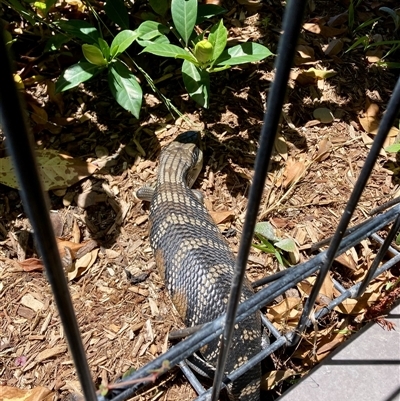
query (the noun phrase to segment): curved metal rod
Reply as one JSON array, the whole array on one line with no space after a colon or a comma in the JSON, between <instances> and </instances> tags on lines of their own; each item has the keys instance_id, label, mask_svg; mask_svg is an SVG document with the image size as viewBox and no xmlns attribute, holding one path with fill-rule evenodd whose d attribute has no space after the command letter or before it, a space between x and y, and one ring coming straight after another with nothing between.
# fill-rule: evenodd
<instances>
[{"instance_id":1,"label":"curved metal rod","mask_svg":"<svg viewBox=\"0 0 400 401\"><path fill-rule=\"evenodd\" d=\"M234 329L236 313L240 299L247 261L252 241L258 212L267 173L273 149L276 134L278 127L290 72L295 52L297 41L302 24L304 11L307 0L289 1L284 15L283 26L283 34L279 42L275 78L270 92L260 140L260 145L256 156L254 178L250 189L249 198L244 225L235 267L235 271L227 307L226 321L216 368L216 373L214 379L211 401L218 400L220 386L224 373L227 358Z\"/></svg>"},{"instance_id":2,"label":"curved metal rod","mask_svg":"<svg viewBox=\"0 0 400 401\"><path fill-rule=\"evenodd\" d=\"M399 78L394 89L392 96L389 102L385 113L379 127L378 133L373 142L372 146L352 192L326 254L326 258L317 278L309 297L306 302L302 315L296 330L296 334L293 338L292 345L295 345L299 340L306 326L314 304L326 276L334 259L348 225L363 191L367 183L376 160L383 145L387 135L392 126L400 108L400 78Z\"/></svg>"},{"instance_id":3,"label":"curved metal rod","mask_svg":"<svg viewBox=\"0 0 400 401\"><path fill-rule=\"evenodd\" d=\"M367 274L361 284L356 295L357 298L361 296L364 292L374 275L381 261L385 255L388 250L391 243L398 231L400 227L400 214L396 219L393 225L384 242L381 246L378 253L375 258L370 268L369 269Z\"/></svg>"},{"instance_id":4,"label":"curved metal rod","mask_svg":"<svg viewBox=\"0 0 400 401\"><path fill-rule=\"evenodd\" d=\"M42 188L42 184L39 176L32 144L32 138L28 134L25 118L19 97L13 80L11 64L4 41L4 29L1 25L0 44L0 75L1 79L0 92L0 122L7 140L7 151L11 156L20 188L20 193L24 208L32 225L38 248L41 255L57 306L58 311L63 325L69 347L78 375L83 392L86 400L93 401L97 399L79 330L56 242L49 214L48 199Z\"/></svg>"},{"instance_id":5,"label":"curved metal rod","mask_svg":"<svg viewBox=\"0 0 400 401\"><path fill-rule=\"evenodd\" d=\"M171 348L166 352L122 380L125 381L133 381L147 376L156 370L160 370L163 365L163 362L168 361L171 368L200 348L216 338L222 333L225 316L224 314L212 322L206 324L196 333ZM272 283L258 292L239 306L236 322L240 322L250 315L276 298L276 297L317 271L325 259L326 251L325 251L310 260L289 270L291 272L279 280ZM343 253L361 241L395 220L400 213L400 204L392 209L381 215L371 219L356 232L350 234L341 242L338 254ZM120 394L111 391L107 398L113 401L125 401L133 396L137 391L145 386L144 382L131 385L127 384ZM98 401L105 401L105 397L99 396Z\"/></svg>"}]
</instances>

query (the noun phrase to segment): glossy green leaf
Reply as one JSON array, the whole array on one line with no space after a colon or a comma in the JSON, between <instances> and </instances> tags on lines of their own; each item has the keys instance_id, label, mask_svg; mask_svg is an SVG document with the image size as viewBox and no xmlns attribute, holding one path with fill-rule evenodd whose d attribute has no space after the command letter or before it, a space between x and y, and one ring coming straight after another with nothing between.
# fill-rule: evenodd
<instances>
[{"instance_id":1,"label":"glossy green leaf","mask_svg":"<svg viewBox=\"0 0 400 401\"><path fill-rule=\"evenodd\" d=\"M155 21L144 21L137 29L138 35L138 39L137 41L141 46L145 47L154 43L162 44L163 43L167 44L169 41L165 35L169 33L169 28Z\"/></svg>"},{"instance_id":2,"label":"glossy green leaf","mask_svg":"<svg viewBox=\"0 0 400 401\"><path fill-rule=\"evenodd\" d=\"M103 69L96 65L92 64L88 62L80 62L71 66L65 70L57 81L55 85L56 92L61 92L75 87L79 85L79 84L88 80L94 76Z\"/></svg>"},{"instance_id":3,"label":"glossy green leaf","mask_svg":"<svg viewBox=\"0 0 400 401\"><path fill-rule=\"evenodd\" d=\"M110 52L111 57L113 58L124 52L133 42L133 41L137 39L138 35L138 31L124 30L117 34L116 36L111 43Z\"/></svg>"},{"instance_id":4,"label":"glossy green leaf","mask_svg":"<svg viewBox=\"0 0 400 401\"><path fill-rule=\"evenodd\" d=\"M296 246L295 241L291 238L286 238L274 243L274 246L283 250L287 252L292 252L296 251Z\"/></svg>"},{"instance_id":5,"label":"glossy green leaf","mask_svg":"<svg viewBox=\"0 0 400 401\"><path fill-rule=\"evenodd\" d=\"M155 21L145 21L137 28L138 36L142 39L144 39L149 40L159 36L168 34L169 32L169 28Z\"/></svg>"},{"instance_id":6,"label":"glossy green leaf","mask_svg":"<svg viewBox=\"0 0 400 401\"><path fill-rule=\"evenodd\" d=\"M168 38L164 35L156 37L154 39L148 40L144 40L140 38L137 39L137 42L140 46L145 47L154 44L168 44L170 43Z\"/></svg>"},{"instance_id":7,"label":"glossy green leaf","mask_svg":"<svg viewBox=\"0 0 400 401\"><path fill-rule=\"evenodd\" d=\"M192 63L186 60L184 60L182 67L182 77L186 88L191 98L197 103L201 106L207 108L209 107L210 87L210 81L209 74L205 71L199 68Z\"/></svg>"},{"instance_id":8,"label":"glossy green leaf","mask_svg":"<svg viewBox=\"0 0 400 401\"><path fill-rule=\"evenodd\" d=\"M123 0L107 0L107 1L104 7L107 16L122 29L129 29L129 16Z\"/></svg>"},{"instance_id":9,"label":"glossy green leaf","mask_svg":"<svg viewBox=\"0 0 400 401\"><path fill-rule=\"evenodd\" d=\"M142 90L134 75L130 71L126 65L122 61L117 59L114 63L111 64L108 70L108 81L110 89L114 97L120 106L129 111L137 118L139 117L142 101Z\"/></svg>"},{"instance_id":10,"label":"glossy green leaf","mask_svg":"<svg viewBox=\"0 0 400 401\"><path fill-rule=\"evenodd\" d=\"M281 266L285 266L285 264L281 254L280 254L278 250L276 250L274 254L276 258L278 261L278 262Z\"/></svg>"},{"instance_id":11,"label":"glossy green leaf","mask_svg":"<svg viewBox=\"0 0 400 401\"><path fill-rule=\"evenodd\" d=\"M369 26L374 24L377 21L381 19L381 17L376 17L378 18L371 19L366 21L358 26L358 27L354 29L354 33L363 29Z\"/></svg>"},{"instance_id":12,"label":"glossy green leaf","mask_svg":"<svg viewBox=\"0 0 400 401\"><path fill-rule=\"evenodd\" d=\"M396 153L400 152L400 143L395 143L391 145L389 145L389 146L385 148L385 151L389 153Z\"/></svg>"},{"instance_id":13,"label":"glossy green leaf","mask_svg":"<svg viewBox=\"0 0 400 401\"><path fill-rule=\"evenodd\" d=\"M262 242L261 246L260 244L254 244L253 242L252 246L264 252L274 254L276 251L273 245L266 239L260 235L258 234L256 234L257 238Z\"/></svg>"},{"instance_id":14,"label":"glossy green leaf","mask_svg":"<svg viewBox=\"0 0 400 401\"><path fill-rule=\"evenodd\" d=\"M275 234L275 230L271 224L272 223L266 222L260 222L256 224L255 228L255 232L256 234L260 234L267 239L272 241L276 241L278 239Z\"/></svg>"},{"instance_id":15,"label":"glossy green leaf","mask_svg":"<svg viewBox=\"0 0 400 401\"><path fill-rule=\"evenodd\" d=\"M172 0L171 5L171 12L174 25L179 34L187 46L195 25L197 17L198 0Z\"/></svg>"},{"instance_id":16,"label":"glossy green leaf","mask_svg":"<svg viewBox=\"0 0 400 401\"><path fill-rule=\"evenodd\" d=\"M147 52L158 56L165 57L178 58L186 60L192 63L198 64L196 58L189 52L182 48L175 45L169 44L151 44L145 48L142 52Z\"/></svg>"},{"instance_id":17,"label":"glossy green leaf","mask_svg":"<svg viewBox=\"0 0 400 401\"><path fill-rule=\"evenodd\" d=\"M227 10L219 6L211 4L199 4L198 7L197 17L196 24L199 24L207 19L214 17L214 16L222 14L226 12Z\"/></svg>"},{"instance_id":18,"label":"glossy green leaf","mask_svg":"<svg viewBox=\"0 0 400 401\"><path fill-rule=\"evenodd\" d=\"M88 43L93 44L97 43L100 36L98 30L94 27L85 21L77 20L71 20L67 21L59 21L55 23L59 28L67 33L84 41Z\"/></svg>"},{"instance_id":19,"label":"glossy green leaf","mask_svg":"<svg viewBox=\"0 0 400 401\"><path fill-rule=\"evenodd\" d=\"M352 50L357 47L361 44L362 44L365 49L369 42L369 40L368 36L363 36L359 38L344 52L346 53L350 52Z\"/></svg>"},{"instance_id":20,"label":"glossy green leaf","mask_svg":"<svg viewBox=\"0 0 400 401\"><path fill-rule=\"evenodd\" d=\"M224 27L222 19L218 23L213 26L208 37L208 39L211 43L213 45L213 49L212 60L217 60L224 50L226 46L227 42L228 32L226 28Z\"/></svg>"},{"instance_id":21,"label":"glossy green leaf","mask_svg":"<svg viewBox=\"0 0 400 401\"><path fill-rule=\"evenodd\" d=\"M83 44L82 47L82 51L84 56L89 63L94 64L98 66L103 66L107 65L107 61L104 57L102 52L98 46L87 44Z\"/></svg>"},{"instance_id":22,"label":"glossy green leaf","mask_svg":"<svg viewBox=\"0 0 400 401\"><path fill-rule=\"evenodd\" d=\"M104 58L108 61L109 61L110 55L110 48L108 44L104 39L100 38L98 40L98 44L101 51L104 56Z\"/></svg>"},{"instance_id":23,"label":"glossy green leaf","mask_svg":"<svg viewBox=\"0 0 400 401\"><path fill-rule=\"evenodd\" d=\"M248 42L246 43L240 44L228 49L224 50L215 62L214 65L218 66L227 65L235 65L257 61L262 60L274 54L266 47L257 43Z\"/></svg>"}]
</instances>

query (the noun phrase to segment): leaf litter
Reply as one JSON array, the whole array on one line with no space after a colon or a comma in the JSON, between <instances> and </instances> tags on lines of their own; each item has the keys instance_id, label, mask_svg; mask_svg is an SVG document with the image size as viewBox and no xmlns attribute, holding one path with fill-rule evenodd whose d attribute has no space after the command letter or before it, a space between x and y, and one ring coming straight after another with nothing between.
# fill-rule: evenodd
<instances>
[{"instance_id":1,"label":"leaf litter","mask_svg":"<svg viewBox=\"0 0 400 401\"><path fill-rule=\"evenodd\" d=\"M137 369L168 348L168 332L182 327L155 268L147 236L148 207L134 199L133 191L155 179L158 151L179 132L190 127L180 120L174 123L160 102L149 102L140 122L115 106L99 81L60 96L55 94L52 82L41 78L35 69L21 74L28 100L29 121L41 152L53 151L55 165L68 161L67 154L80 163L80 167L53 169L51 160L46 170L49 188L61 188L62 192L50 191L51 206L58 216L53 222L61 242L60 250L75 275L69 285L93 377L96 382L112 383L131 368ZM389 71L377 69L360 46L345 54L352 40L345 6L335 4L326 9L316 3L310 8L299 43L295 66L292 71L282 125L261 209L261 219L270 221L282 237L295 238L300 250L299 261L308 260L312 243L331 236L362 165L388 99L396 76ZM80 391L54 303L31 236L29 223L22 213L18 193L9 187L0 187L0 294L6 307L1 310L0 352L5 362L1 367L0 384L14 389L31 387L32 391L44 385L55 399ZM257 65L250 65L221 74L214 87L215 93L209 112L199 111L179 90L175 79L161 80L158 85L195 124L208 126L204 140L206 165L196 186L205 194L206 205L224 232L241 233L266 97L273 77L273 60ZM275 367L262 382L278 394L288 387L292 377L300 377L370 319L376 319L385 328L384 311L399 296L397 280L399 272L396 267L379 279L373 281L359 302L348 301L306 332L295 354L275 353ZM258 39L273 49L280 33L281 3L271 6L258 2L254 8L228 0L224 5L228 10L226 21L232 43ZM346 288L362 280L376 253L377 245L368 240L337 259L318 297L317 310L335 296L334 279ZM352 220L354 225L364 220L369 211L396 195L396 158L383 152ZM296 324L315 277L309 278L267 307L267 312L276 326L286 330ZM187 400L195 393L175 369L137 399ZM252 248L248 276L252 282L279 269L277 260ZM356 14L363 23L374 15L376 7L366 0ZM60 59L61 65L56 66L51 58L43 58L39 67L59 72L67 61ZM153 79L157 79L169 73L164 66L148 64ZM63 13L83 12L79 5L69 1ZM239 235L226 236L232 249L237 252ZM320 108L330 111L329 121L313 115ZM143 281L129 281L125 269L134 277L148 277ZM3 144L1 158L5 158Z\"/></svg>"}]
</instances>

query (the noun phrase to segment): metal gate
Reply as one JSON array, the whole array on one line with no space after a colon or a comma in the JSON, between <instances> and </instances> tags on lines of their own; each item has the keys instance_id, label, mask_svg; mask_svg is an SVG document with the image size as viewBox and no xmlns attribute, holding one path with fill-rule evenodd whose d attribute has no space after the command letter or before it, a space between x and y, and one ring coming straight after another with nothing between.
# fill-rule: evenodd
<instances>
[{"instance_id":1,"label":"metal gate","mask_svg":"<svg viewBox=\"0 0 400 401\"><path fill-rule=\"evenodd\" d=\"M283 34L279 43L275 79L268 97L268 104L256 159L254 178L250 191L246 217L236 263L236 268L226 314L205 325L198 331L123 380L136 382L108 392L107 396L96 395L74 312L49 216L46 196L42 190L32 146L25 124L22 110L15 87L10 64L7 60L4 40L0 44L0 53L3 57L0 66L1 85L0 90L0 100L1 124L8 141L8 150L13 160L20 185L24 208L30 219L53 293L82 388L86 400L103 400L124 401L148 384L140 380L156 370L160 376L178 364L199 395L196 400L217 399L221 387L226 380L233 381L282 346L295 346L303 332L311 322L310 318L318 293L334 259L366 238L370 238L381 246L364 280L348 289L343 288L338 282L333 282L340 295L313 316L313 321L322 318L347 298L356 298L362 295L370 281L400 261L400 253L389 245L400 228L400 206L394 202L376 212L381 213L350 229L348 225L369 177L380 150L400 108L400 78L397 83L376 136L333 237L325 242L330 244L328 249L311 260L261 280L258 285L270 284L239 305L242 283L264 185L282 108L287 83L301 26L306 0L288 1L283 23ZM317 273L317 280L306 303L298 326L289 333L282 334L264 317L263 323L273 336L270 345L225 378L223 376L225 362L235 322L241 321L313 273ZM206 391L185 362L192 353L222 334L224 340L221 349L213 386ZM376 233L391 223L392 228L384 240ZM388 249L394 255L390 260L379 266Z\"/></svg>"}]
</instances>

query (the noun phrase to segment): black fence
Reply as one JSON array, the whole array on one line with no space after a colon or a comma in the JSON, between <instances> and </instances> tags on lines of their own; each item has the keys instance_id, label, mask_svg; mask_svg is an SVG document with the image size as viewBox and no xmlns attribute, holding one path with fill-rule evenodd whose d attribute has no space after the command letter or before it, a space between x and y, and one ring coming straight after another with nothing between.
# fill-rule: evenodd
<instances>
[{"instance_id":1,"label":"black fence","mask_svg":"<svg viewBox=\"0 0 400 401\"><path fill-rule=\"evenodd\" d=\"M268 97L268 102L256 160L253 182L250 191L246 217L239 249L231 292L226 314L205 325L195 333L129 376L124 378L118 387L109 391L105 396L97 395L93 384L59 255L48 212L46 195L42 190L32 146L27 131L22 110L15 87L3 39L0 44L0 74L2 81L0 88L0 107L1 125L8 142L7 148L13 160L20 185L24 208L30 219L54 295L69 346L86 400L105 400L122 401L128 399L149 383L143 379L152 375L156 371L158 376L178 365L199 395L196 400L217 399L221 386L237 378L281 347L295 345L308 325L318 293L334 259L367 238L379 244L380 249L364 280L347 290L334 280L334 286L341 294L316 313L312 320L319 320L348 298L357 298L362 295L370 281L400 261L400 253L390 245L400 226L400 205L390 204L387 210L381 208L376 216L351 229L347 228L386 137L400 109L400 78L397 83L369 153L333 237L325 241L330 247L311 260L259 281L254 286L269 284L243 303L239 304L241 289L259 207L278 126L290 71L301 26L306 0L289 1L283 23L283 34L279 44L275 79ZM236 370L223 378L224 367L235 322L241 321L311 275L317 273L317 280L305 305L298 327L289 333L282 334L265 317L262 321L273 337L269 346ZM185 362L186 358L223 333L223 339L213 385L209 390L205 389ZM389 224L393 226L384 240L377 233ZM380 265L388 250L392 258Z\"/></svg>"}]
</instances>

